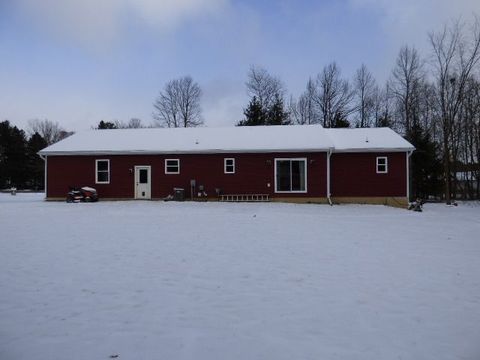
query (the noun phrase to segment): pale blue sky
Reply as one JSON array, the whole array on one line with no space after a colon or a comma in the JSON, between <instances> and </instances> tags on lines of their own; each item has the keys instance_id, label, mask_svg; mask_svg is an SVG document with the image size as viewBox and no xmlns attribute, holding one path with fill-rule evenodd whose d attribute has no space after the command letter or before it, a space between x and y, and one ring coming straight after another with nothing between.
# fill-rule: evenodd
<instances>
[{"instance_id":1,"label":"pale blue sky","mask_svg":"<svg viewBox=\"0 0 480 360\"><path fill-rule=\"evenodd\" d=\"M480 13L480 0L367 0L321 1L267 0L261 1L204 0L0 0L0 120L6 119L23 128L29 119L44 118L57 121L69 130L87 129L103 120L127 120L135 116L147 123L151 123L152 103L166 81L189 73L203 88L202 108L206 126L230 126L242 118L242 110L248 101L245 89L246 74L251 64L263 66L283 80L290 94L297 96L302 91L309 76L314 76L330 61L336 60L346 77L350 78L361 63L365 63L379 81L383 82L389 75L399 48L404 44L414 45L424 54L428 53L427 31L438 29L448 20L460 16L471 21L472 12Z\"/></svg>"}]
</instances>

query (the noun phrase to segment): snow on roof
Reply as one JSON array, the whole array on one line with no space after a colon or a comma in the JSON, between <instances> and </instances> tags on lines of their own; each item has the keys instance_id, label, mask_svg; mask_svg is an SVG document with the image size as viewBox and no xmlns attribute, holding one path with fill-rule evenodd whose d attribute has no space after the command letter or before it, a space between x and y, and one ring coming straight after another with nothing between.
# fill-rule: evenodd
<instances>
[{"instance_id":1,"label":"snow on roof","mask_svg":"<svg viewBox=\"0 0 480 360\"><path fill-rule=\"evenodd\" d=\"M234 152L277 152L300 151L316 151L355 149L359 150L388 149L404 150L414 148L400 136L388 128L376 129L325 129L319 125L297 125L295 126L255 126L212 128L205 127L199 128L158 128L136 129L92 130L79 132L40 151L40 155L108 154L203 153ZM370 140L365 143L365 137Z\"/></svg>"},{"instance_id":2,"label":"snow on roof","mask_svg":"<svg viewBox=\"0 0 480 360\"><path fill-rule=\"evenodd\" d=\"M331 129L324 129L334 144L334 151L340 152L355 151L380 151L384 150L393 151L404 151L413 150L414 146L390 128L329 128Z\"/></svg>"},{"instance_id":3,"label":"snow on roof","mask_svg":"<svg viewBox=\"0 0 480 360\"><path fill-rule=\"evenodd\" d=\"M205 127L197 128L157 128L135 129L95 130L79 132L41 151L40 154L83 153L182 153L209 152L255 152L278 151L326 150L334 146L320 125L311 125L309 126L256 126L212 128Z\"/></svg>"}]
</instances>

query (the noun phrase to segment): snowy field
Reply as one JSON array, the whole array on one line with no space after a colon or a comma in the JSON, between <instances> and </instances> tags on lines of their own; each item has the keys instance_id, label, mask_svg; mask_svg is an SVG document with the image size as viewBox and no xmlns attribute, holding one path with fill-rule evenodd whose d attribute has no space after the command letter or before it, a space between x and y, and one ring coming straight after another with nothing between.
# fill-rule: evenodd
<instances>
[{"instance_id":1,"label":"snowy field","mask_svg":"<svg viewBox=\"0 0 480 360\"><path fill-rule=\"evenodd\" d=\"M46 203L39 194L21 194L14 196L0 194L0 360L53 360L136 359L272 359L425 360L480 359L480 203L462 204L457 207L427 205L423 214L380 206L328 206L324 205L130 202L100 202L96 204Z\"/></svg>"}]
</instances>

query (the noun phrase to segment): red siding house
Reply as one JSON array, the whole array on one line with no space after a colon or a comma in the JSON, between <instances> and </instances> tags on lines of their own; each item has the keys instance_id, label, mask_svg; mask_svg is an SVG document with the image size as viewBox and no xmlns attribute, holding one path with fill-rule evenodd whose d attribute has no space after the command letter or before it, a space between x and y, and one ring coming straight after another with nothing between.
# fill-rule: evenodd
<instances>
[{"instance_id":1,"label":"red siding house","mask_svg":"<svg viewBox=\"0 0 480 360\"><path fill-rule=\"evenodd\" d=\"M45 159L46 182L46 196L47 200L64 199L70 186L90 186L96 188L101 198L116 199L161 199L173 194L176 188L183 188L187 199L207 198L213 200L240 200L265 199L283 201L327 203L373 203L406 206L409 190L409 157L415 148L390 128L346 129L326 129L319 125L303 125L299 126L269 126L208 128L92 130L77 133L38 152Z\"/></svg>"}]
</instances>

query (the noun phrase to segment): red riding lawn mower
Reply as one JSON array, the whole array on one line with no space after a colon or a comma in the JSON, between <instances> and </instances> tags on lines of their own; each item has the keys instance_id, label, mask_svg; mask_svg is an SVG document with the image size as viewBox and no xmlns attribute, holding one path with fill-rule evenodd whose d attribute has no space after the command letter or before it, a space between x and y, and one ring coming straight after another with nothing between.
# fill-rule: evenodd
<instances>
[{"instance_id":1,"label":"red riding lawn mower","mask_svg":"<svg viewBox=\"0 0 480 360\"><path fill-rule=\"evenodd\" d=\"M94 202L98 201L98 197L96 189L86 186L84 187L78 188L74 187L70 187L67 196L66 201L67 203L90 202Z\"/></svg>"}]
</instances>

